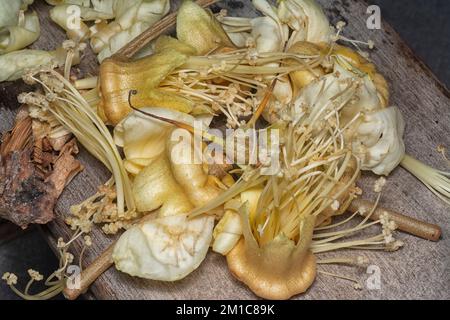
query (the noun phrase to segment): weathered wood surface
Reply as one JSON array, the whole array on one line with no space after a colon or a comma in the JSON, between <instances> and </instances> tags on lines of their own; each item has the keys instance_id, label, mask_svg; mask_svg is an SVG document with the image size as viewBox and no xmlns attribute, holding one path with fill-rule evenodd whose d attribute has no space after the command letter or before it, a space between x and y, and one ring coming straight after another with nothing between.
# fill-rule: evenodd
<instances>
[{"instance_id":1,"label":"weathered wood surface","mask_svg":"<svg viewBox=\"0 0 450 320\"><path fill-rule=\"evenodd\" d=\"M365 271L349 267L319 267L323 270L362 279L363 291L355 291L349 282L318 274L317 280L307 293L295 298L305 299L450 299L450 208L435 197L411 175L399 167L390 178L381 202L383 206L443 226L443 239L438 243L432 243L403 234L397 234L407 245L397 253L375 252L339 252L327 256L358 254L368 257L372 263L381 269L381 290L369 290L364 284L369 275ZM435 149L441 144L450 147L450 94L433 75L414 55L390 26L384 23L382 30L367 30L366 25L366 3L358 0L344 0L332 1L320 0L334 23L343 19L349 23L344 35L356 39L373 39L378 47L372 54L372 58L391 85L392 103L399 106L407 122L407 127L405 139L408 153L436 167L444 169L446 165ZM199 269L183 280L175 283L166 283L137 279L116 271L112 268L100 277L90 290L89 295L101 299L252 299L256 298L248 289L232 277L222 256L210 253ZM50 238L68 237L69 231L62 219L70 205L78 203L96 191L97 186L108 179L108 171L83 151L80 157L86 168L65 191L57 208L59 219L46 227ZM0 86L0 131L11 127L14 111L18 105L14 96L23 90L24 85L17 83L8 83ZM32 47L52 49L65 35L45 18L41 18L43 37ZM232 15L257 14L249 7L250 1L225 0L213 7L215 11L226 7ZM86 261L92 261L112 239L95 230L93 237L96 243L86 256ZM86 73L95 73L96 62L89 54L83 61L80 67ZM360 183L367 192L365 196L369 198L374 177L366 173ZM34 5L41 17L46 17L47 5L40 2Z\"/></svg>"}]
</instances>

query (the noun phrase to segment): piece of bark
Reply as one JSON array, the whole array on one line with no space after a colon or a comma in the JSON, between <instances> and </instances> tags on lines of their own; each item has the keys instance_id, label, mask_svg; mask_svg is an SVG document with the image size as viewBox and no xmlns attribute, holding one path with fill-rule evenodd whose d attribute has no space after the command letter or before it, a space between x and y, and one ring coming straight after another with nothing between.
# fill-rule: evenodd
<instances>
[{"instance_id":1,"label":"piece of bark","mask_svg":"<svg viewBox=\"0 0 450 320\"><path fill-rule=\"evenodd\" d=\"M12 131L3 136L3 141L0 147L0 217L10 221L24 229L31 223L44 224L54 219L54 208L57 201L64 188L83 168L80 162L72 156L79 152L74 139L67 143L57 155L45 147L45 135L39 134L39 123L34 122L25 112L19 112L15 125Z\"/></svg>"},{"instance_id":2,"label":"piece of bark","mask_svg":"<svg viewBox=\"0 0 450 320\"><path fill-rule=\"evenodd\" d=\"M26 148L30 145L32 137L32 121L28 114L25 114L22 108L16 116L16 123L14 127L11 131L7 133L2 136L2 142L0 145L0 156L4 157L14 151L18 150L22 150Z\"/></svg>"},{"instance_id":3,"label":"piece of bark","mask_svg":"<svg viewBox=\"0 0 450 320\"><path fill-rule=\"evenodd\" d=\"M62 150L62 148L69 142L72 137L71 133L66 135L58 138L49 138L48 141L51 146L54 149L52 150L58 151Z\"/></svg>"},{"instance_id":4,"label":"piece of bark","mask_svg":"<svg viewBox=\"0 0 450 320\"><path fill-rule=\"evenodd\" d=\"M47 178L45 182L54 187L54 195L57 195L55 202L64 189L72 180L83 168L79 161L77 161L73 155L78 154L79 151L76 142L75 138L74 138L65 145L61 151L60 155L55 162L53 167L53 171L51 175Z\"/></svg>"}]
</instances>

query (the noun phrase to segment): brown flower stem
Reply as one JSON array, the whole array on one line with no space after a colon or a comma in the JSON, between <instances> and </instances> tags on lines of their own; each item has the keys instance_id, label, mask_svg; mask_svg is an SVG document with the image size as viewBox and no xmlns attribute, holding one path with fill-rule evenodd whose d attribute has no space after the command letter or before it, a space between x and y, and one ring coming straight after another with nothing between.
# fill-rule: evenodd
<instances>
[{"instance_id":1,"label":"brown flower stem","mask_svg":"<svg viewBox=\"0 0 450 320\"><path fill-rule=\"evenodd\" d=\"M72 289L66 288L63 292L64 296L69 300L74 300L78 298L81 294L85 293L93 282L102 274L113 265L112 254L114 247L116 242L113 242L103 253L90 264L87 268L82 271L80 280L80 287L76 289Z\"/></svg>"},{"instance_id":2,"label":"brown flower stem","mask_svg":"<svg viewBox=\"0 0 450 320\"><path fill-rule=\"evenodd\" d=\"M399 230L424 239L437 242L441 236L441 229L439 226L422 221L416 219L387 209L381 208L377 208L371 216L370 219L375 221L380 219L380 217L383 213L387 213L391 219L397 224ZM348 211L355 212L361 209L367 214L370 213L374 206L374 203L366 200L360 199L355 199L351 204Z\"/></svg>"},{"instance_id":3,"label":"brown flower stem","mask_svg":"<svg viewBox=\"0 0 450 320\"><path fill-rule=\"evenodd\" d=\"M257 121L260 117L266 107L269 103L272 96L277 82L277 78L275 78L272 82L270 86L267 90L260 104L252 117L248 123L247 126L251 128L251 127L255 125Z\"/></svg>"},{"instance_id":4,"label":"brown flower stem","mask_svg":"<svg viewBox=\"0 0 450 320\"><path fill-rule=\"evenodd\" d=\"M132 58L135 54L153 40L155 39L165 32L176 23L177 12L173 12L165 17L149 28L125 46L114 55L114 58L119 59L128 59ZM207 7L219 1L220 0L199 0L195 3L203 7Z\"/></svg>"}]
</instances>

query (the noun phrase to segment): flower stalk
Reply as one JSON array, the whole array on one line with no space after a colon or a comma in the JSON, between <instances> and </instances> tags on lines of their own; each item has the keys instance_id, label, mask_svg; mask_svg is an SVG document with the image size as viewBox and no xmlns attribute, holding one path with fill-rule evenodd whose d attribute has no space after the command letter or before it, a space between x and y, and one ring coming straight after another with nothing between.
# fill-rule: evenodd
<instances>
[{"instance_id":1,"label":"flower stalk","mask_svg":"<svg viewBox=\"0 0 450 320\"><path fill-rule=\"evenodd\" d=\"M450 172L446 172L435 169L419 161L408 155L406 155L401 162L401 166L415 176L419 180L434 194L446 203L450 205Z\"/></svg>"}]
</instances>

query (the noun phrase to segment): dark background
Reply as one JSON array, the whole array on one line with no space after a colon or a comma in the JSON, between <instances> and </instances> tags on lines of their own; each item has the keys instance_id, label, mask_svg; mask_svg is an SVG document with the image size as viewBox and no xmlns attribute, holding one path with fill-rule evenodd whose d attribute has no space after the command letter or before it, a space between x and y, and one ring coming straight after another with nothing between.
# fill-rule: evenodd
<instances>
[{"instance_id":1,"label":"dark background","mask_svg":"<svg viewBox=\"0 0 450 320\"><path fill-rule=\"evenodd\" d=\"M449 66L450 60L450 2L445 0L368 0L369 3L379 5L382 11L382 18L392 25L394 28L419 57L426 63L440 80L449 88L450 86L450 70Z\"/></svg>"},{"instance_id":2,"label":"dark background","mask_svg":"<svg viewBox=\"0 0 450 320\"><path fill-rule=\"evenodd\" d=\"M450 69L448 65L450 61L450 2L445 0L371 0L369 4L378 4L382 10L382 17L395 28L400 35L413 50L431 69L446 86L450 88ZM57 263L55 256L37 229L33 229L18 233L18 236L8 239L3 236L0 227L0 277L4 272L9 271L16 273L23 280L27 279L27 269L32 268L39 271L46 276L56 269ZM18 299L2 282L0 288L0 299Z\"/></svg>"}]
</instances>

